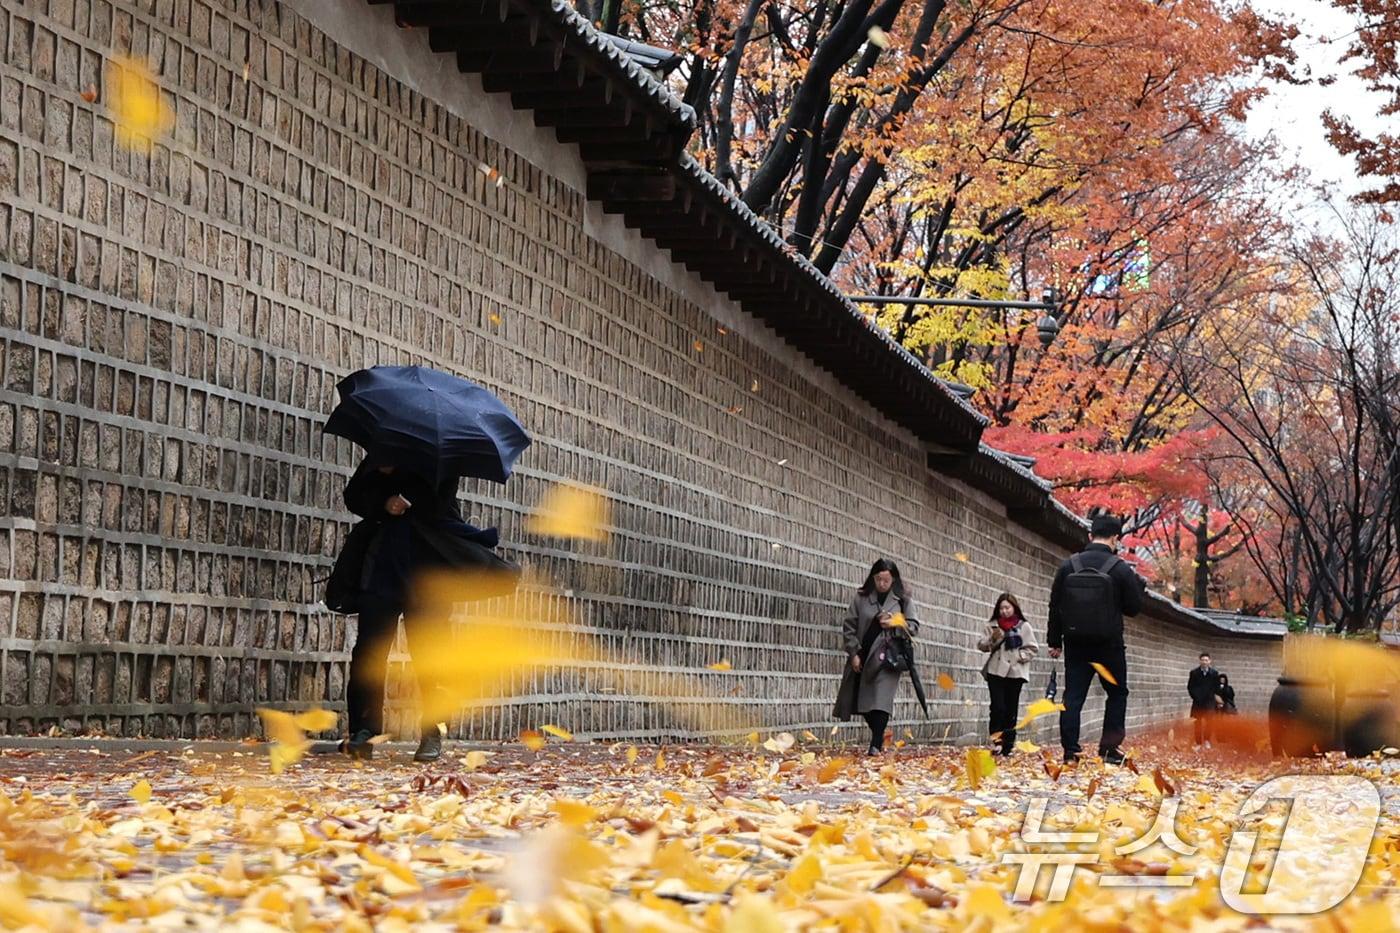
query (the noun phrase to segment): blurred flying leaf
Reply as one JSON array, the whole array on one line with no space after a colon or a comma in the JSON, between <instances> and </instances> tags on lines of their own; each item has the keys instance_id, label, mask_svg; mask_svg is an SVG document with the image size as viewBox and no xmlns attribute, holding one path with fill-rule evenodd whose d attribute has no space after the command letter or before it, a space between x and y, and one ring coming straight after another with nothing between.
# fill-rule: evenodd
<instances>
[{"instance_id":1,"label":"blurred flying leaf","mask_svg":"<svg viewBox=\"0 0 1400 933\"><path fill-rule=\"evenodd\" d=\"M726 659L710 665L708 665L708 669L716 671L732 671L732 664Z\"/></svg>"},{"instance_id":2,"label":"blurred flying leaf","mask_svg":"<svg viewBox=\"0 0 1400 933\"><path fill-rule=\"evenodd\" d=\"M956 684L953 678L947 672L940 672L936 678L936 682L939 687L946 691L952 691L956 689Z\"/></svg>"},{"instance_id":3,"label":"blurred flying leaf","mask_svg":"<svg viewBox=\"0 0 1400 933\"><path fill-rule=\"evenodd\" d=\"M134 785L130 792L130 796L139 803L144 804L150 802L152 795L152 789L148 780L143 779Z\"/></svg>"},{"instance_id":4,"label":"blurred flying leaf","mask_svg":"<svg viewBox=\"0 0 1400 933\"><path fill-rule=\"evenodd\" d=\"M785 753L792 748L796 741L791 733L784 732L763 742L763 748L771 752L779 754Z\"/></svg>"},{"instance_id":5,"label":"blurred flying leaf","mask_svg":"<svg viewBox=\"0 0 1400 933\"><path fill-rule=\"evenodd\" d=\"M974 791L979 788L982 780L994 773L997 766L989 750L982 748L969 748L966 753L965 762L965 772L971 787Z\"/></svg>"},{"instance_id":6,"label":"blurred flying leaf","mask_svg":"<svg viewBox=\"0 0 1400 933\"><path fill-rule=\"evenodd\" d=\"M168 131L173 124L173 115L164 101L159 87L144 63L128 57L118 56L109 61L107 83L109 91L107 97L112 109L117 144L125 148L135 150L148 148L154 139Z\"/></svg>"},{"instance_id":7,"label":"blurred flying leaf","mask_svg":"<svg viewBox=\"0 0 1400 933\"><path fill-rule=\"evenodd\" d=\"M335 712L318 708L295 714L292 721L296 727L307 732L317 732L329 730L335 728L339 718Z\"/></svg>"},{"instance_id":8,"label":"blurred flying leaf","mask_svg":"<svg viewBox=\"0 0 1400 933\"><path fill-rule=\"evenodd\" d=\"M958 552L954 554L955 559L961 562L966 563L970 561L970 555L965 552Z\"/></svg>"},{"instance_id":9,"label":"blurred flying leaf","mask_svg":"<svg viewBox=\"0 0 1400 933\"><path fill-rule=\"evenodd\" d=\"M556 737L564 741L573 741L574 737L572 733L565 729L556 725L550 724L546 724L539 727L540 731Z\"/></svg>"},{"instance_id":10,"label":"blurred flying leaf","mask_svg":"<svg viewBox=\"0 0 1400 933\"><path fill-rule=\"evenodd\" d=\"M519 736L519 741L529 750L537 752L543 749L547 744L547 740L543 734L533 730L523 730Z\"/></svg>"},{"instance_id":11,"label":"blurred flying leaf","mask_svg":"<svg viewBox=\"0 0 1400 933\"><path fill-rule=\"evenodd\" d=\"M878 26L871 26L868 31L867 35L870 43L882 49L888 49L890 45L890 38L888 34L885 30Z\"/></svg>"},{"instance_id":12,"label":"blurred flying leaf","mask_svg":"<svg viewBox=\"0 0 1400 933\"><path fill-rule=\"evenodd\" d=\"M272 743L268 750L270 770L274 774L279 774L289 765L301 759L312 744L307 740L294 715L283 711L259 707L256 711L261 718L266 732Z\"/></svg>"},{"instance_id":13,"label":"blurred flying leaf","mask_svg":"<svg viewBox=\"0 0 1400 933\"><path fill-rule=\"evenodd\" d=\"M1108 670L1105 666L1097 662L1090 662L1090 666L1108 683L1116 686L1118 682Z\"/></svg>"},{"instance_id":14,"label":"blurred flying leaf","mask_svg":"<svg viewBox=\"0 0 1400 933\"><path fill-rule=\"evenodd\" d=\"M596 541L605 541L609 537L606 528L609 521L609 501L599 490L563 483L549 490L527 525L532 533L555 537Z\"/></svg>"},{"instance_id":15,"label":"blurred flying leaf","mask_svg":"<svg viewBox=\"0 0 1400 933\"><path fill-rule=\"evenodd\" d=\"M81 91L80 96L86 103L93 103L97 100L98 94L97 87L93 84L89 84Z\"/></svg>"},{"instance_id":16,"label":"blurred flying leaf","mask_svg":"<svg viewBox=\"0 0 1400 933\"><path fill-rule=\"evenodd\" d=\"M1041 698L1032 702L1027 708L1027 715L1015 726L1018 730L1023 728L1033 720L1065 709L1064 705L1047 698Z\"/></svg>"}]
</instances>

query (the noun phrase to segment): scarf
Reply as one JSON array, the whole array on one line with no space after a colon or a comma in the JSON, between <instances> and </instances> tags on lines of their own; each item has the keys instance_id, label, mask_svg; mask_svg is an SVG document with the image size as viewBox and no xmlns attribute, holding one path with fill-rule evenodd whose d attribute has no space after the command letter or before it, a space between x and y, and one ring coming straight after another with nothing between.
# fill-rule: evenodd
<instances>
[{"instance_id":1,"label":"scarf","mask_svg":"<svg viewBox=\"0 0 1400 933\"><path fill-rule=\"evenodd\" d=\"M1016 630L1022 621L1018 618L1007 619L998 617L997 623L1004 634L1002 645L1003 649L1012 650L1020 649L1023 644L1022 636Z\"/></svg>"}]
</instances>

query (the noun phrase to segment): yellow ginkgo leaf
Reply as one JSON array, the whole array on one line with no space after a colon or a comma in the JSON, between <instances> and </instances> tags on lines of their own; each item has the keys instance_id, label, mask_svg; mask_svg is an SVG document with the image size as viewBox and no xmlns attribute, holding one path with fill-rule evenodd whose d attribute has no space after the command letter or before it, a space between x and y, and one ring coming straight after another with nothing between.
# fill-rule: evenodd
<instances>
[{"instance_id":1,"label":"yellow ginkgo leaf","mask_svg":"<svg viewBox=\"0 0 1400 933\"><path fill-rule=\"evenodd\" d=\"M539 727L540 731L556 737L564 741L573 741L573 734L564 728L551 724L546 724Z\"/></svg>"},{"instance_id":2,"label":"yellow ginkgo leaf","mask_svg":"<svg viewBox=\"0 0 1400 933\"><path fill-rule=\"evenodd\" d=\"M994 923L1009 922L1014 918L1001 893L994 886L982 884L972 888L967 899L966 910L969 916L985 917Z\"/></svg>"},{"instance_id":3,"label":"yellow ginkgo leaf","mask_svg":"<svg viewBox=\"0 0 1400 933\"><path fill-rule=\"evenodd\" d=\"M716 671L728 671L732 670L732 663L726 659L713 664L708 665L708 669Z\"/></svg>"},{"instance_id":4,"label":"yellow ginkgo leaf","mask_svg":"<svg viewBox=\"0 0 1400 933\"><path fill-rule=\"evenodd\" d=\"M757 895L751 895L741 900L726 920L723 927L723 933L786 933L787 928L770 898L764 898Z\"/></svg>"},{"instance_id":5,"label":"yellow ginkgo leaf","mask_svg":"<svg viewBox=\"0 0 1400 933\"><path fill-rule=\"evenodd\" d=\"M168 131L173 124L173 115L163 99L160 89L144 63L128 57L118 56L109 61L107 73L107 100L111 103L116 142L124 148L136 150L148 148L154 139Z\"/></svg>"},{"instance_id":6,"label":"yellow ginkgo leaf","mask_svg":"<svg viewBox=\"0 0 1400 933\"><path fill-rule=\"evenodd\" d=\"M958 552L954 554L954 558L960 562L966 563L970 561L970 555L965 552Z\"/></svg>"},{"instance_id":7,"label":"yellow ginkgo leaf","mask_svg":"<svg viewBox=\"0 0 1400 933\"><path fill-rule=\"evenodd\" d=\"M601 541L608 539L609 501L599 490L563 483L549 490L529 521L528 528L532 533L561 538Z\"/></svg>"},{"instance_id":8,"label":"yellow ginkgo leaf","mask_svg":"<svg viewBox=\"0 0 1400 933\"><path fill-rule=\"evenodd\" d=\"M541 734L533 730L525 730L520 733L519 740L524 746L532 751L538 751L544 748L547 744L547 739Z\"/></svg>"},{"instance_id":9,"label":"yellow ginkgo leaf","mask_svg":"<svg viewBox=\"0 0 1400 933\"><path fill-rule=\"evenodd\" d=\"M1134 788L1135 791L1146 794L1153 797L1162 797L1162 792L1152 774L1147 774L1140 774L1137 782Z\"/></svg>"},{"instance_id":10,"label":"yellow ginkgo leaf","mask_svg":"<svg viewBox=\"0 0 1400 933\"><path fill-rule=\"evenodd\" d=\"M629 746L626 751L626 755L625 756L628 764L635 764L639 756L638 749L634 746Z\"/></svg>"},{"instance_id":11,"label":"yellow ginkgo leaf","mask_svg":"<svg viewBox=\"0 0 1400 933\"><path fill-rule=\"evenodd\" d=\"M1041 748L1028 740L1021 740L1015 743L1016 750L1026 753L1037 753Z\"/></svg>"},{"instance_id":12,"label":"yellow ginkgo leaf","mask_svg":"<svg viewBox=\"0 0 1400 933\"><path fill-rule=\"evenodd\" d=\"M597 818L598 812L595 808L581 802L564 799L559 799L554 802L552 809L559 817L561 822L571 827L582 827Z\"/></svg>"},{"instance_id":13,"label":"yellow ginkgo leaf","mask_svg":"<svg viewBox=\"0 0 1400 933\"><path fill-rule=\"evenodd\" d=\"M983 748L968 748L965 759L965 772L972 790L977 790L983 779L994 773L997 766L989 751Z\"/></svg>"},{"instance_id":14,"label":"yellow ginkgo leaf","mask_svg":"<svg viewBox=\"0 0 1400 933\"><path fill-rule=\"evenodd\" d=\"M868 30L867 37L871 43L881 49L888 49L891 43L889 35L880 26L871 26Z\"/></svg>"},{"instance_id":15,"label":"yellow ginkgo leaf","mask_svg":"<svg viewBox=\"0 0 1400 933\"><path fill-rule=\"evenodd\" d=\"M336 726L338 719L337 714L332 711L317 708L296 714L293 718L294 725L307 732L318 732L332 729Z\"/></svg>"},{"instance_id":16,"label":"yellow ginkgo leaf","mask_svg":"<svg viewBox=\"0 0 1400 933\"><path fill-rule=\"evenodd\" d=\"M945 672L940 672L937 676L936 681L937 685L942 689L946 691L952 691L956 688L956 684L951 675Z\"/></svg>"},{"instance_id":17,"label":"yellow ginkgo leaf","mask_svg":"<svg viewBox=\"0 0 1400 933\"><path fill-rule=\"evenodd\" d=\"M1111 674L1105 666L1097 662L1090 662L1090 666L1099 674L1099 676L1109 683L1116 686L1118 682L1115 677Z\"/></svg>"},{"instance_id":18,"label":"yellow ginkgo leaf","mask_svg":"<svg viewBox=\"0 0 1400 933\"><path fill-rule=\"evenodd\" d=\"M763 748L771 752L779 754L785 753L792 748L796 741L794 737L791 733L784 732L767 740L763 744Z\"/></svg>"},{"instance_id":19,"label":"yellow ginkgo leaf","mask_svg":"<svg viewBox=\"0 0 1400 933\"><path fill-rule=\"evenodd\" d=\"M134 785L130 792L130 796L139 803L144 804L149 802L152 796L152 789L148 780L142 779Z\"/></svg>"},{"instance_id":20,"label":"yellow ginkgo leaf","mask_svg":"<svg viewBox=\"0 0 1400 933\"><path fill-rule=\"evenodd\" d=\"M310 747L310 742L303 741L295 744L273 743L268 750L269 765L272 774L280 774L289 765L299 761Z\"/></svg>"},{"instance_id":21,"label":"yellow ginkgo leaf","mask_svg":"<svg viewBox=\"0 0 1400 933\"><path fill-rule=\"evenodd\" d=\"M823 869L820 861L813 853L808 852L797 860L784 879L783 884L788 891L800 895L810 892L814 885L823 877Z\"/></svg>"},{"instance_id":22,"label":"yellow ginkgo leaf","mask_svg":"<svg viewBox=\"0 0 1400 933\"><path fill-rule=\"evenodd\" d=\"M1029 723L1036 719L1065 709L1064 705L1055 702L1047 698L1041 698L1032 702L1027 709L1027 715L1015 725L1017 729L1023 728Z\"/></svg>"},{"instance_id":23,"label":"yellow ginkgo leaf","mask_svg":"<svg viewBox=\"0 0 1400 933\"><path fill-rule=\"evenodd\" d=\"M266 708L258 708L256 712L262 720L266 734L271 741L276 743L293 744L301 742L304 738L304 733L296 724L295 716L283 711Z\"/></svg>"}]
</instances>

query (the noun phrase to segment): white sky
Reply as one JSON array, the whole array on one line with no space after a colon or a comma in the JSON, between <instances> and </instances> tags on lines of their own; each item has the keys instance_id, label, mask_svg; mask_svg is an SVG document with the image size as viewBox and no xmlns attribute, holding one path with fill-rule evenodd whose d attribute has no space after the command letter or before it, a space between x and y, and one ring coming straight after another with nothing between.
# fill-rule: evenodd
<instances>
[{"instance_id":1,"label":"white sky","mask_svg":"<svg viewBox=\"0 0 1400 933\"><path fill-rule=\"evenodd\" d=\"M1364 83L1350 73L1357 63L1340 63L1357 23L1354 18L1323 0L1255 0L1254 7L1267 15L1286 18L1296 23L1302 32L1295 44L1299 57L1297 72L1319 78L1332 75L1337 79L1331 86L1274 84L1269 96L1256 105L1246 123L1247 132L1259 137L1271 134L1278 140L1282 154L1308 169L1315 183L1325 185L1339 200L1370 187L1358 178L1352 158L1339 156L1327 141L1320 115L1327 109L1350 118L1364 132L1373 133L1385 125L1376 113L1384 101L1383 96L1366 91Z\"/></svg>"}]
</instances>

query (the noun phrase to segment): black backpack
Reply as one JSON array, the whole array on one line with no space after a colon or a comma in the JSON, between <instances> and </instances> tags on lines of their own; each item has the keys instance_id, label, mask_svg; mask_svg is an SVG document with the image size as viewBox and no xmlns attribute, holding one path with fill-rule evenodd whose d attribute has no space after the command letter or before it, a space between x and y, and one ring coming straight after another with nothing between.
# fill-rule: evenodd
<instances>
[{"instance_id":1,"label":"black backpack","mask_svg":"<svg viewBox=\"0 0 1400 933\"><path fill-rule=\"evenodd\" d=\"M1085 565L1081 554L1071 557L1071 573L1066 577L1057 607L1062 623L1065 637L1080 640L1104 640L1120 634L1121 620L1115 583L1110 573L1122 560L1113 555L1101 569Z\"/></svg>"}]
</instances>

